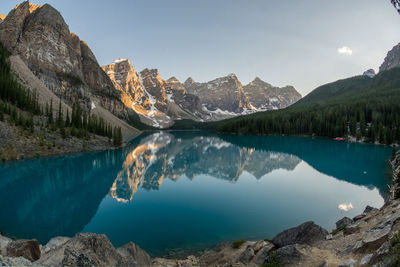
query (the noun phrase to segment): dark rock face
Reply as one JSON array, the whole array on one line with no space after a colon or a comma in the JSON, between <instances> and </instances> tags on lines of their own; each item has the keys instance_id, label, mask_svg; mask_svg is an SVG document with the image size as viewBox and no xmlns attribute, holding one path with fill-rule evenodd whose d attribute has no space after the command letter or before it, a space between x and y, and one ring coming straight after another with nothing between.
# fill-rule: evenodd
<instances>
[{"instance_id":1,"label":"dark rock face","mask_svg":"<svg viewBox=\"0 0 400 267\"><path fill-rule=\"evenodd\" d=\"M379 69L380 72L383 71L387 70L400 66L400 43L399 43L390 50L385 58L383 63L382 64Z\"/></svg>"},{"instance_id":2,"label":"dark rock face","mask_svg":"<svg viewBox=\"0 0 400 267\"><path fill-rule=\"evenodd\" d=\"M336 222L336 228L338 228L342 226L351 224L353 221L353 220L347 217L345 217Z\"/></svg>"},{"instance_id":3,"label":"dark rock face","mask_svg":"<svg viewBox=\"0 0 400 267\"><path fill-rule=\"evenodd\" d=\"M281 264L284 266L291 266L299 262L303 255L300 251L300 246L302 245L289 245L278 249L265 258L264 264L272 263L276 258L279 262Z\"/></svg>"},{"instance_id":4,"label":"dark rock face","mask_svg":"<svg viewBox=\"0 0 400 267\"><path fill-rule=\"evenodd\" d=\"M319 226L314 223L315 222L310 221L302 224L301 225L284 231L278 234L272 241L272 243L279 247L282 247L294 244L304 244L311 245L318 241L325 239L328 234L327 230L326 230Z\"/></svg>"},{"instance_id":5,"label":"dark rock face","mask_svg":"<svg viewBox=\"0 0 400 267\"><path fill-rule=\"evenodd\" d=\"M41 253L38 241L36 240L17 240L9 243L7 247L7 256L12 257L22 257L27 259L31 261L35 261L39 259L41 257Z\"/></svg>"},{"instance_id":6,"label":"dark rock face","mask_svg":"<svg viewBox=\"0 0 400 267\"><path fill-rule=\"evenodd\" d=\"M376 211L378 211L378 209L370 206L366 206L366 207L363 213L368 213Z\"/></svg>"}]
</instances>

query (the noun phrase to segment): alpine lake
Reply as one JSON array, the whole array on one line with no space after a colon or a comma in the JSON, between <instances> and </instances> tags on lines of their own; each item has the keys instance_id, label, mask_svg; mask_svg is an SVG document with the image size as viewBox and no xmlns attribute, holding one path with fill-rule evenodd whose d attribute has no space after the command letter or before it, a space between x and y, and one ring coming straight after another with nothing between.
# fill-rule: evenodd
<instances>
[{"instance_id":1,"label":"alpine lake","mask_svg":"<svg viewBox=\"0 0 400 267\"><path fill-rule=\"evenodd\" d=\"M66 236L71 237L80 232L106 234L116 248L131 241L137 244L152 256L189 254L211 248L219 243L240 239L255 240L271 238L283 230L311 220L330 231L335 228L335 222L345 216L352 217L361 213L367 205L380 208L388 194L391 181L388 160L392 151L390 147L341 142L320 138L272 136L230 136L198 131L173 132L163 131L143 134L122 149L0 163L0 230L4 235L17 238L36 238L42 245L54 236Z\"/></svg>"}]
</instances>

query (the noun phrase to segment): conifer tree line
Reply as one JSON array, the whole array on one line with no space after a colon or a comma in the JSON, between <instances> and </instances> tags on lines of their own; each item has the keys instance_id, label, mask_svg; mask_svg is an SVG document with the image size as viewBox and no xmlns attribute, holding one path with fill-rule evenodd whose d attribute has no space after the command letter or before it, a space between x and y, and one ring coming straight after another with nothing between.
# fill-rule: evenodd
<instances>
[{"instance_id":1,"label":"conifer tree line","mask_svg":"<svg viewBox=\"0 0 400 267\"><path fill-rule=\"evenodd\" d=\"M400 143L400 68L394 68L380 73L372 79L363 77L354 77L322 86L311 93L309 97L292 106L282 110L263 112L231 119L217 123L216 128L218 132L241 134L272 135L314 135L326 137L346 137L350 136L369 142L378 142L384 144Z\"/></svg>"},{"instance_id":2,"label":"conifer tree line","mask_svg":"<svg viewBox=\"0 0 400 267\"><path fill-rule=\"evenodd\" d=\"M53 105L57 104L52 100L43 107L39 104L39 96L36 92L32 93L21 85L12 74L8 60L9 53L0 42L0 120L3 121L5 117L5 114L9 115L9 120L17 125L21 126L25 129L29 129L33 134L34 130L34 116L46 116L46 127L54 131L59 130L64 139L70 135L80 138L90 138L90 133L107 137L112 140L115 146L120 146L122 143L122 131L120 127L113 127L102 118L95 115L89 115L83 111L79 104L73 104L71 115L68 110L64 116L63 112L61 98L59 101L57 114L53 113Z\"/></svg>"},{"instance_id":3,"label":"conifer tree line","mask_svg":"<svg viewBox=\"0 0 400 267\"><path fill-rule=\"evenodd\" d=\"M230 122L225 123L217 128L218 131L227 133L244 134L273 135L275 134L282 135L315 135L327 137L341 137L352 136L359 140L362 138L368 142L373 142L377 141L384 144L400 143L400 103L384 104L370 105L367 103L359 103L355 105L349 105L343 104L325 108L318 106L309 109L288 111L274 111L263 116L256 116L248 118L243 118Z\"/></svg>"}]
</instances>

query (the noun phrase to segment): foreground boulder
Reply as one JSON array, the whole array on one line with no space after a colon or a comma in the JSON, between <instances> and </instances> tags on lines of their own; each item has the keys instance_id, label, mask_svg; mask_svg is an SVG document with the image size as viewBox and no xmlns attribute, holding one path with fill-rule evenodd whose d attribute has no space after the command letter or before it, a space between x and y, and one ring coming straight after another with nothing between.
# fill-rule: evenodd
<instances>
[{"instance_id":1,"label":"foreground boulder","mask_svg":"<svg viewBox=\"0 0 400 267\"><path fill-rule=\"evenodd\" d=\"M5 255L6 253L8 244L12 242L12 240L11 239L4 236L0 235L0 255Z\"/></svg>"},{"instance_id":2,"label":"foreground boulder","mask_svg":"<svg viewBox=\"0 0 400 267\"><path fill-rule=\"evenodd\" d=\"M304 244L311 245L317 242L325 239L328 234L328 231L311 221L304 223L299 226L286 230L278 234L271 242L278 247L282 247L294 244Z\"/></svg>"},{"instance_id":3,"label":"foreground boulder","mask_svg":"<svg viewBox=\"0 0 400 267\"><path fill-rule=\"evenodd\" d=\"M38 241L36 240L17 240L9 243L7 247L6 254L9 257L22 257L32 262L38 260L41 256L41 252Z\"/></svg>"},{"instance_id":4,"label":"foreground boulder","mask_svg":"<svg viewBox=\"0 0 400 267\"><path fill-rule=\"evenodd\" d=\"M86 233L84 234L78 234L73 238L44 254L40 260L36 262L40 265L61 266L151 266L150 258L146 253L133 243L128 244L118 250L114 247L105 235L92 234Z\"/></svg>"},{"instance_id":5,"label":"foreground boulder","mask_svg":"<svg viewBox=\"0 0 400 267\"><path fill-rule=\"evenodd\" d=\"M135 261L138 265L139 266L151 266L151 259L150 257L145 251L135 244L131 242L129 242L129 243L117 249L117 252L122 256L129 262L131 261L131 262Z\"/></svg>"},{"instance_id":6,"label":"foreground boulder","mask_svg":"<svg viewBox=\"0 0 400 267\"><path fill-rule=\"evenodd\" d=\"M32 263L28 260L22 257L16 257L18 258L12 257L8 257L0 255L0 266L22 266L27 267L32 266Z\"/></svg>"}]
</instances>

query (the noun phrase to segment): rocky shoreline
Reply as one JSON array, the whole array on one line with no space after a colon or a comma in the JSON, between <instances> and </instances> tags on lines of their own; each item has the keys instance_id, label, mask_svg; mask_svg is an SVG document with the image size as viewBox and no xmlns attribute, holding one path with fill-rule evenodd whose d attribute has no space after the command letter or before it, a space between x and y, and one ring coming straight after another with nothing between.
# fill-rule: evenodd
<instances>
[{"instance_id":1,"label":"rocky shoreline","mask_svg":"<svg viewBox=\"0 0 400 267\"><path fill-rule=\"evenodd\" d=\"M77 234L74 238L56 237L52 239L45 245L40 245L37 240L14 240L0 235L0 266L160 266L164 267L175 266L397 266L400 261L400 237L400 206L398 177L400 173L400 152L391 161L393 172L393 186L391 190L391 196L380 210L368 206L363 213L351 219L346 217L336 223L337 229L330 233L313 222L306 222L296 227L283 231L271 240L247 241L241 240L219 244L213 249L195 256L189 256L185 259L151 258L147 253L134 243L129 243L116 249L105 235L87 233Z\"/></svg>"}]
</instances>

